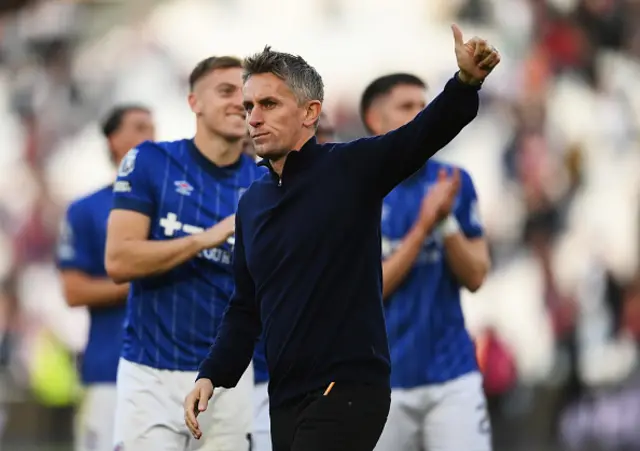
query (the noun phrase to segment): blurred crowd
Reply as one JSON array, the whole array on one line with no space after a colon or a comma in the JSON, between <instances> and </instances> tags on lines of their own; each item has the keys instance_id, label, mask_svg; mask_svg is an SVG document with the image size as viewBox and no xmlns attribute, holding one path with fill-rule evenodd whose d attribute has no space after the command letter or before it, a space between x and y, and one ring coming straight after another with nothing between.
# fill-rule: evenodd
<instances>
[{"instance_id":1,"label":"blurred crowd","mask_svg":"<svg viewBox=\"0 0 640 451\"><path fill-rule=\"evenodd\" d=\"M461 164L474 177L480 200L480 209L492 247L493 271L482 291L464 298L468 327L477 339L479 360L484 371L498 449L598 449L620 451L640 448L640 377L638 353L640 334L640 227L640 0L404 0L396 2L353 0L277 1L277 7L257 0L207 0L78 2L16 0L0 4L0 338L0 401L5 407L0 423L7 441L18 436L21 422L13 418L27 399L55 409L71 407L78 395L72 360L82 351L87 329L86 313L65 307L53 263L59 220L69 199L108 183L112 175L97 124L106 110L120 101L144 102L154 111L161 139L174 139L193 133L192 119L185 100L187 74L195 62L212 53L246 54L268 43L282 50L302 53L327 78L327 111L343 140L364 135L356 107L361 90L374 77L397 70L415 73L428 79L434 96L455 68L448 26L454 20L468 33L486 36L502 50L504 63L482 90L481 115L438 157ZM297 39L307 26L311 37ZM52 433L65 430L53 422Z\"/></svg>"}]
</instances>

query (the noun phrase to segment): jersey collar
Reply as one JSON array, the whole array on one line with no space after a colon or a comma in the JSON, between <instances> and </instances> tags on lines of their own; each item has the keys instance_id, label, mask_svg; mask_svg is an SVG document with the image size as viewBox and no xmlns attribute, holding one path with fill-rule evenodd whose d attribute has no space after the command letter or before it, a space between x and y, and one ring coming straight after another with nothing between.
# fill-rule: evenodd
<instances>
[{"instance_id":1,"label":"jersey collar","mask_svg":"<svg viewBox=\"0 0 640 451\"><path fill-rule=\"evenodd\" d=\"M197 147L193 139L189 139L188 142L189 152L194 160L205 170L215 177L228 177L234 175L239 168L241 167L243 159L243 154L240 155L236 162L226 166L218 166L206 157Z\"/></svg>"}]
</instances>

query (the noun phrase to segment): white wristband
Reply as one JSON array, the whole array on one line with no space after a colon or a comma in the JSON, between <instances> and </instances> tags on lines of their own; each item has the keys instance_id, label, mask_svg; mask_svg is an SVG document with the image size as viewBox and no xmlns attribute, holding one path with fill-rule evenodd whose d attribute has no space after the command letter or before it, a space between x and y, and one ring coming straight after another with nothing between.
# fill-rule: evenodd
<instances>
[{"instance_id":1,"label":"white wristband","mask_svg":"<svg viewBox=\"0 0 640 451\"><path fill-rule=\"evenodd\" d=\"M444 238L451 236L460 232L460 227L459 223L454 215L450 214L439 224L439 228Z\"/></svg>"}]
</instances>

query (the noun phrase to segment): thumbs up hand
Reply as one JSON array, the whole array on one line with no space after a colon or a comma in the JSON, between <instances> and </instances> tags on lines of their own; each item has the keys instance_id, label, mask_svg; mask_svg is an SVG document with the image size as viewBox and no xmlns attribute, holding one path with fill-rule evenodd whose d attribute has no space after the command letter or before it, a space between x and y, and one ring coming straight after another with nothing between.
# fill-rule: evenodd
<instances>
[{"instance_id":1,"label":"thumbs up hand","mask_svg":"<svg viewBox=\"0 0 640 451\"><path fill-rule=\"evenodd\" d=\"M462 82L473 85L480 85L500 61L500 54L494 47L488 44L486 40L475 37L465 43L463 37L462 32L458 26L454 24L452 27L456 59L460 70L459 77Z\"/></svg>"}]
</instances>

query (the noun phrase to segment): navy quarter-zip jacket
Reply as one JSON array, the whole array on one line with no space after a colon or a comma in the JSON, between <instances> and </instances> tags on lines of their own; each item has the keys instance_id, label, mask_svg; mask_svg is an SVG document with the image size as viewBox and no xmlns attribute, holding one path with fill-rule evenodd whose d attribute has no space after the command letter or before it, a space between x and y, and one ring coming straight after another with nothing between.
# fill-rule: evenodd
<instances>
[{"instance_id":1,"label":"navy quarter-zip jacket","mask_svg":"<svg viewBox=\"0 0 640 451\"><path fill-rule=\"evenodd\" d=\"M319 145L313 137L300 150L289 153L280 178L272 170L253 183L241 198L236 216L234 259L235 290L208 356L201 364L198 378L209 378L216 387L234 387L249 365L257 338L263 333L270 379L269 391L271 407L276 407L310 391L324 388L332 382L362 383L389 386L390 360L383 313L380 226L382 200L391 189L418 170L433 155L453 139L478 114L478 87L467 86L453 77L438 96L408 124L385 135L344 143Z\"/></svg>"}]
</instances>

